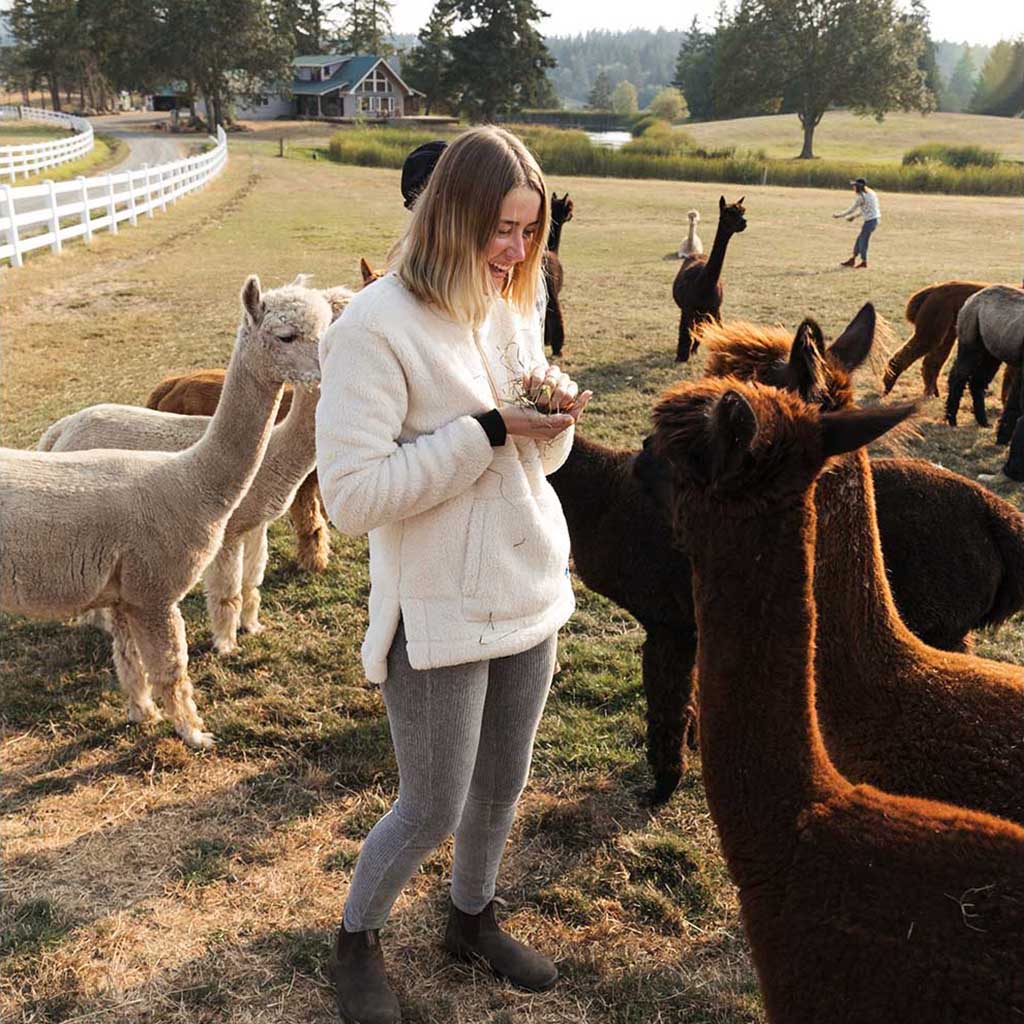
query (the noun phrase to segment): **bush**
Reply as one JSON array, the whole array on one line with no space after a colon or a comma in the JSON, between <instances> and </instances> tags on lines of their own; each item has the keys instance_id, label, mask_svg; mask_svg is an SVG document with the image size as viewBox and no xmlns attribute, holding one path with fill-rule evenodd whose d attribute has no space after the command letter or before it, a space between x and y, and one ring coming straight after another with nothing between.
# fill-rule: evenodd
<instances>
[{"instance_id":1,"label":"bush","mask_svg":"<svg viewBox=\"0 0 1024 1024\"><path fill-rule=\"evenodd\" d=\"M694 148L694 139L684 131L675 130L664 120L654 120L640 135L624 145L621 150L633 154L646 154L652 156L674 156L692 152Z\"/></svg>"},{"instance_id":2,"label":"bush","mask_svg":"<svg viewBox=\"0 0 1024 1024\"><path fill-rule=\"evenodd\" d=\"M665 87L651 101L648 108L653 115L669 122L674 122L686 117L689 113L685 99L679 89L672 87Z\"/></svg>"},{"instance_id":3,"label":"bush","mask_svg":"<svg viewBox=\"0 0 1024 1024\"><path fill-rule=\"evenodd\" d=\"M941 143L930 143L916 147L904 154L902 161L904 166L938 163L961 170L971 167L993 168L1001 162L1000 154L996 151L977 145L967 145L957 146Z\"/></svg>"}]
</instances>

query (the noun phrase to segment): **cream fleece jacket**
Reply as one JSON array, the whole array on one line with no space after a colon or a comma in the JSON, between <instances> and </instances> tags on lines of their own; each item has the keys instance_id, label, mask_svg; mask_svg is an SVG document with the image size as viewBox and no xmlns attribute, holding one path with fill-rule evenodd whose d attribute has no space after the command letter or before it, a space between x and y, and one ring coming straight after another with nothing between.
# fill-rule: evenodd
<instances>
[{"instance_id":1,"label":"cream fleece jacket","mask_svg":"<svg viewBox=\"0 0 1024 1024\"><path fill-rule=\"evenodd\" d=\"M545 477L563 464L572 446L572 427L547 444L511 435L502 447L493 448L475 415L510 402L513 381L534 366L545 364L540 320L517 315L504 301L496 301L490 319L476 331L437 313L411 295L395 275L385 276L358 293L321 339L321 396L317 411L317 461L320 488L331 520L346 535L369 533L370 573L369 626L362 647L363 666L370 682L386 680L388 654L400 616L404 622L410 665L425 669L501 657L525 651L550 636L566 622L575 607L568 567L569 535L560 502Z\"/></svg>"}]
</instances>

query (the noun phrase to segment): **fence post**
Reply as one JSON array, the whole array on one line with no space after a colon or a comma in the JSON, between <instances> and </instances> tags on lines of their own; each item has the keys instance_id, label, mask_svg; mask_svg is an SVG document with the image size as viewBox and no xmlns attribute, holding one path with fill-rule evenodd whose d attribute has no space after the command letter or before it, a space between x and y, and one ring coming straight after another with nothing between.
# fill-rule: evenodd
<instances>
[{"instance_id":1,"label":"fence post","mask_svg":"<svg viewBox=\"0 0 1024 1024\"><path fill-rule=\"evenodd\" d=\"M16 214L14 201L11 186L4 185L0 187L3 191L3 199L7 214L9 225L7 233L9 242L12 246L12 263L16 268L23 265L18 227L15 218Z\"/></svg>"},{"instance_id":2,"label":"fence post","mask_svg":"<svg viewBox=\"0 0 1024 1024\"><path fill-rule=\"evenodd\" d=\"M131 226L137 226L137 210L135 196L134 179L134 172L130 170L127 172L129 191L128 189L129 207L129 222Z\"/></svg>"},{"instance_id":3,"label":"fence post","mask_svg":"<svg viewBox=\"0 0 1024 1024\"><path fill-rule=\"evenodd\" d=\"M50 222L54 237L51 247L52 251L58 254L62 252L62 242L60 234L60 225L59 220L58 205L55 182L51 179L46 179L44 183L48 188L48 193L50 209Z\"/></svg>"},{"instance_id":4,"label":"fence post","mask_svg":"<svg viewBox=\"0 0 1024 1024\"><path fill-rule=\"evenodd\" d=\"M86 243L91 244L92 236L91 216L89 207L88 182L84 176L79 176L77 180L80 186L83 206L82 223L84 230L83 236Z\"/></svg>"},{"instance_id":5,"label":"fence post","mask_svg":"<svg viewBox=\"0 0 1024 1024\"><path fill-rule=\"evenodd\" d=\"M149 163L145 163L141 166L144 172L146 213L149 219L153 219L153 198Z\"/></svg>"},{"instance_id":6,"label":"fence post","mask_svg":"<svg viewBox=\"0 0 1024 1024\"><path fill-rule=\"evenodd\" d=\"M162 211L166 211L167 207L166 189L166 176L167 172L164 165L159 165L159 191Z\"/></svg>"},{"instance_id":7,"label":"fence post","mask_svg":"<svg viewBox=\"0 0 1024 1024\"><path fill-rule=\"evenodd\" d=\"M116 213L116 203L113 177L108 174L107 179L108 192L107 205L108 214L110 219L109 229L113 234L117 234L119 229Z\"/></svg>"}]
</instances>

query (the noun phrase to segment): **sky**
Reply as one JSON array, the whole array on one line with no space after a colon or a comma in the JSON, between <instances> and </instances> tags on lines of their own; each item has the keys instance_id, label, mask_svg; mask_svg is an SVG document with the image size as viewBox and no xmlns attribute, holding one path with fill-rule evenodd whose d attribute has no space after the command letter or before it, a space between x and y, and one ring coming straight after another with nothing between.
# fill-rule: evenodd
<instances>
[{"instance_id":1,"label":"sky","mask_svg":"<svg viewBox=\"0 0 1024 1024\"><path fill-rule=\"evenodd\" d=\"M578 34L591 29L625 30L631 28L655 28L685 29L696 14L706 27L713 23L717 0L695 0L682 4L677 0L631 0L627 3L595 3L591 0L536 0L538 6L550 14L538 25L545 36ZM992 46L998 39L1024 34L1024 16L1016 0L925 0L931 15L931 33L933 39ZM416 33L427 22L434 0L395 0L392 13L394 31L401 33Z\"/></svg>"}]
</instances>

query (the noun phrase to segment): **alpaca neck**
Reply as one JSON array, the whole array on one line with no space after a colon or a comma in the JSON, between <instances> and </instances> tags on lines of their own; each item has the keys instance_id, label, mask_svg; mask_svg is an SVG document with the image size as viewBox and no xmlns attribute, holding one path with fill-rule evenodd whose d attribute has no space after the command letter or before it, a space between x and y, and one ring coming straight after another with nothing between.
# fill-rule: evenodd
<instances>
[{"instance_id":1,"label":"alpaca neck","mask_svg":"<svg viewBox=\"0 0 1024 1024\"><path fill-rule=\"evenodd\" d=\"M610 489L612 477L617 475L616 457L620 454L591 441L578 433L574 437L572 449L564 464L548 478L563 507L567 520L590 519L600 510L606 508L614 499ZM627 456L623 454L622 458L628 469Z\"/></svg>"},{"instance_id":2,"label":"alpaca neck","mask_svg":"<svg viewBox=\"0 0 1024 1024\"><path fill-rule=\"evenodd\" d=\"M704 277L707 284L716 284L719 280L724 261L726 250L733 231L720 221L717 228L711 252L705 264L704 271Z\"/></svg>"},{"instance_id":3,"label":"alpaca neck","mask_svg":"<svg viewBox=\"0 0 1024 1024\"><path fill-rule=\"evenodd\" d=\"M549 251L557 253L559 248L561 234L563 223L561 220L552 219L550 227L547 248Z\"/></svg>"},{"instance_id":4,"label":"alpaca neck","mask_svg":"<svg viewBox=\"0 0 1024 1024\"><path fill-rule=\"evenodd\" d=\"M226 374L222 391L215 413L202 439L186 453L188 462L197 467L201 489L198 499L209 497L216 509L235 506L251 483L265 454L283 389L281 385L269 386L260 380L247 363L243 341L240 337L236 343Z\"/></svg>"},{"instance_id":5,"label":"alpaca neck","mask_svg":"<svg viewBox=\"0 0 1024 1024\"><path fill-rule=\"evenodd\" d=\"M801 812L842 783L829 762L819 734L814 703L814 664L815 611L812 590L812 567L815 525L811 494L798 504L742 520L721 516L721 506L708 502L687 512L704 520L704 528L693 531L694 597L699 639L697 664L700 682L701 752L707 799L735 880L742 885L761 881L787 859L797 839Z\"/></svg>"},{"instance_id":6,"label":"alpaca neck","mask_svg":"<svg viewBox=\"0 0 1024 1024\"><path fill-rule=\"evenodd\" d=\"M689 227L687 241L690 247L694 246L696 234L696 221L692 217L689 222Z\"/></svg>"},{"instance_id":7,"label":"alpaca neck","mask_svg":"<svg viewBox=\"0 0 1024 1024\"><path fill-rule=\"evenodd\" d=\"M818 479L815 503L820 512L816 557L815 589L820 627L819 662L851 670L852 677L864 678L859 666L865 659L875 664L880 656L890 658L919 644L900 619L886 575L876 514L873 482L867 452L862 450L844 457ZM845 690L857 704L861 698L845 688L837 687L825 691L825 700L837 700Z\"/></svg>"},{"instance_id":8,"label":"alpaca neck","mask_svg":"<svg viewBox=\"0 0 1024 1024\"><path fill-rule=\"evenodd\" d=\"M296 385L293 391L293 400L287 415L283 421L273 428L262 466L268 468L274 476L293 477L301 481L315 466L315 417L320 389Z\"/></svg>"}]
</instances>

